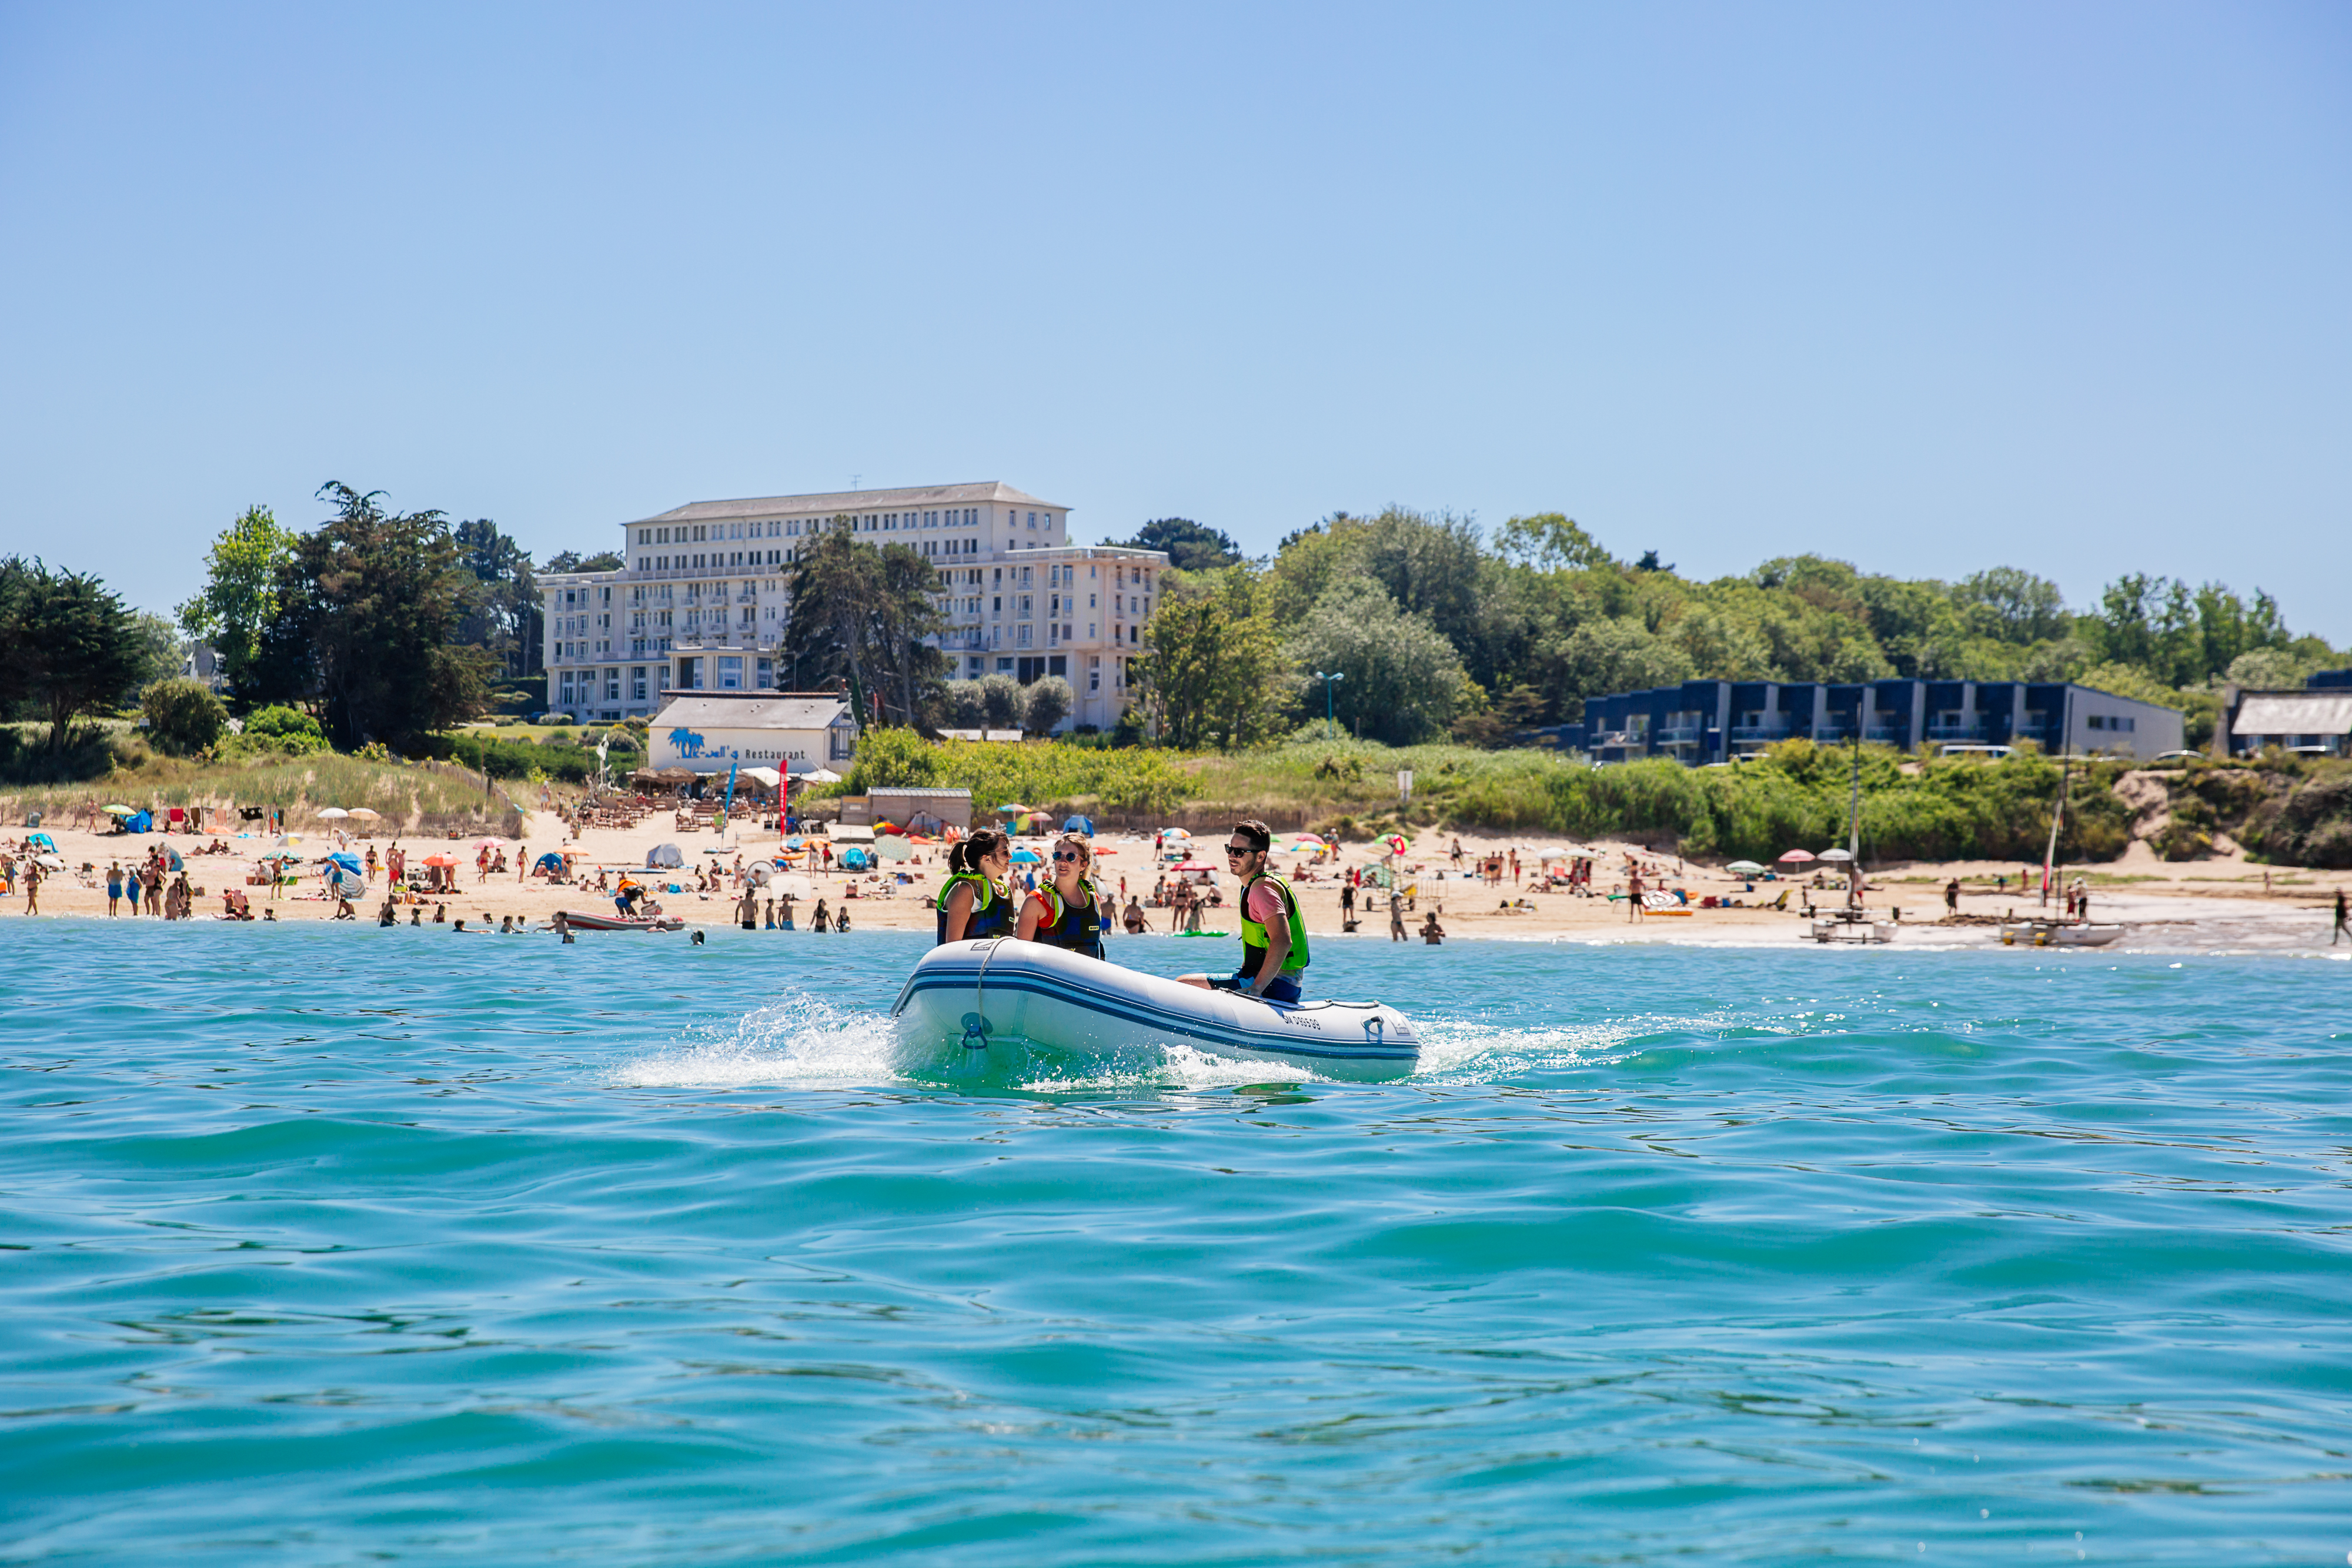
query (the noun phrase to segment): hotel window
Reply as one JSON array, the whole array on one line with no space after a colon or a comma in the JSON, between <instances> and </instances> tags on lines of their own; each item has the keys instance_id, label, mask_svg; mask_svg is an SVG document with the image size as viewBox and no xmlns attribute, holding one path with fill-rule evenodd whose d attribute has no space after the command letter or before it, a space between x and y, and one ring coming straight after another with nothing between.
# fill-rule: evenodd
<instances>
[{"instance_id":1,"label":"hotel window","mask_svg":"<svg viewBox=\"0 0 2352 1568\"><path fill-rule=\"evenodd\" d=\"M647 699L647 687L646 670L641 666L632 669L632 700L643 701Z\"/></svg>"}]
</instances>

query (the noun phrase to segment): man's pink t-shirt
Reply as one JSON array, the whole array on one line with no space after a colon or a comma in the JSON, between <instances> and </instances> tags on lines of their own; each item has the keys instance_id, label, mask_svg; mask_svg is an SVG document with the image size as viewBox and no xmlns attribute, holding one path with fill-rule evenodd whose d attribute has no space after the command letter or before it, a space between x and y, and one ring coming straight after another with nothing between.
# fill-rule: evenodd
<instances>
[{"instance_id":1,"label":"man's pink t-shirt","mask_svg":"<svg viewBox=\"0 0 2352 1568\"><path fill-rule=\"evenodd\" d=\"M1261 879L1252 886L1245 905L1246 914L1251 920L1269 927L1279 925L1287 931L1287 916L1281 894L1269 881Z\"/></svg>"}]
</instances>

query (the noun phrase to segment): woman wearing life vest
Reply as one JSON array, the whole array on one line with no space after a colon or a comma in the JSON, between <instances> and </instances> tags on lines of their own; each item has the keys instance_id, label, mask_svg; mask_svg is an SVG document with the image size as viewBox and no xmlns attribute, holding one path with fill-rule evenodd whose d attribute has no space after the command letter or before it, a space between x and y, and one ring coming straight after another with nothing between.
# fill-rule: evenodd
<instances>
[{"instance_id":1,"label":"woman wearing life vest","mask_svg":"<svg viewBox=\"0 0 2352 1568\"><path fill-rule=\"evenodd\" d=\"M1017 934L1023 940L1034 940L1096 958L1105 957L1101 937L1105 916L1100 894L1091 876L1091 852L1083 836L1066 833L1053 850L1053 879L1029 895L1020 913Z\"/></svg>"},{"instance_id":2,"label":"woman wearing life vest","mask_svg":"<svg viewBox=\"0 0 2352 1568\"><path fill-rule=\"evenodd\" d=\"M1241 967L1233 977L1181 976L1183 983L1212 989L1234 990L1273 1001L1294 1004L1302 1000L1298 979L1309 961L1308 944L1297 897L1286 883L1267 871L1272 831L1263 821L1244 821L1234 824L1225 851L1231 869L1242 883L1239 902L1243 952Z\"/></svg>"},{"instance_id":3,"label":"woman wearing life vest","mask_svg":"<svg viewBox=\"0 0 2352 1568\"><path fill-rule=\"evenodd\" d=\"M1000 829L983 826L975 830L950 850L949 873L937 901L937 942L941 943L1010 936L1014 909L1004 882L1010 871L1011 848L1007 835Z\"/></svg>"}]
</instances>

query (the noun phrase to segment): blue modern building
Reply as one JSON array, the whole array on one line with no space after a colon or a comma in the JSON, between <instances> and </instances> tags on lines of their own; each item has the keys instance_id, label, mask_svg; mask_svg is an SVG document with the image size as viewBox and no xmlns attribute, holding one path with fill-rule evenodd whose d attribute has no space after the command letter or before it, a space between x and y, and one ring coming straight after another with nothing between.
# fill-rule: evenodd
<instances>
[{"instance_id":1,"label":"blue modern building","mask_svg":"<svg viewBox=\"0 0 2352 1568\"><path fill-rule=\"evenodd\" d=\"M1560 727L1560 744L1605 762L1666 756L1696 767L1753 756L1778 741L1802 736L1822 744L1861 739L1914 752L1925 747L2014 746L2031 740L2048 752L2149 758L2183 747L2183 716L2174 709L2062 683L1887 680L1846 684L1699 681L1587 700L1583 722Z\"/></svg>"}]
</instances>

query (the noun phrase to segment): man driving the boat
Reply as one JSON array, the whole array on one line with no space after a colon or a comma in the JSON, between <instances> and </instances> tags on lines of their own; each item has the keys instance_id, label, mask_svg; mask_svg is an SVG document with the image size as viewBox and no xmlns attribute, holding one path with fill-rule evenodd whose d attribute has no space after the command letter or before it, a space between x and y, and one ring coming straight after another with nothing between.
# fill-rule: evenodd
<instances>
[{"instance_id":1,"label":"man driving the boat","mask_svg":"<svg viewBox=\"0 0 2352 1568\"><path fill-rule=\"evenodd\" d=\"M1232 990L1266 1000L1295 1005L1302 999L1298 978L1308 964L1308 944L1297 899L1286 883L1267 870L1272 832L1265 822L1249 819L1234 824L1225 850L1230 868L1240 881L1239 915L1243 949L1241 968L1232 977L1181 976L1183 983L1212 989Z\"/></svg>"}]
</instances>

